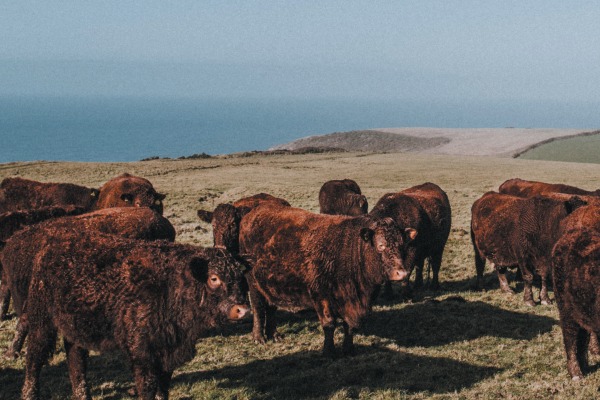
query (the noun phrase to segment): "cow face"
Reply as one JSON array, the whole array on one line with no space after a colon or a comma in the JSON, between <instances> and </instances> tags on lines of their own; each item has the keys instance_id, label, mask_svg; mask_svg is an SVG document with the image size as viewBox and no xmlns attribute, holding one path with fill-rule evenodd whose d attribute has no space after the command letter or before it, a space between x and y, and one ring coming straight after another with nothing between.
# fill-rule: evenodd
<instances>
[{"instance_id":1,"label":"cow face","mask_svg":"<svg viewBox=\"0 0 600 400\"><path fill-rule=\"evenodd\" d=\"M97 208L122 207L149 207L162 215L163 211L163 201L166 195L156 192L151 183L146 179L127 174L123 174L107 182L101 187L98 201Z\"/></svg>"},{"instance_id":2,"label":"cow face","mask_svg":"<svg viewBox=\"0 0 600 400\"><path fill-rule=\"evenodd\" d=\"M193 259L190 265L193 277L205 285L207 296L207 307L215 307L216 315L217 319L223 322L226 320L241 320L249 311L249 306L246 301L247 285L242 271L246 268L226 250L215 248L204 249L204 257Z\"/></svg>"},{"instance_id":3,"label":"cow face","mask_svg":"<svg viewBox=\"0 0 600 400\"><path fill-rule=\"evenodd\" d=\"M362 215L367 214L368 210L368 203L366 198L364 195L354 194L349 196L349 206L347 210L344 215L354 216L358 216Z\"/></svg>"},{"instance_id":4,"label":"cow face","mask_svg":"<svg viewBox=\"0 0 600 400\"><path fill-rule=\"evenodd\" d=\"M362 239L370 244L380 256L386 278L392 281L399 281L405 279L408 275L404 267L404 260L406 251L406 247L417 235L417 231L411 228L403 230L390 218L385 218L376 222L372 228L364 228L361 232Z\"/></svg>"},{"instance_id":5,"label":"cow face","mask_svg":"<svg viewBox=\"0 0 600 400\"><path fill-rule=\"evenodd\" d=\"M212 220L214 243L214 247L224 248L235 253L239 252L239 227L241 219L237 208L229 204L221 204L217 206L212 214Z\"/></svg>"}]
</instances>

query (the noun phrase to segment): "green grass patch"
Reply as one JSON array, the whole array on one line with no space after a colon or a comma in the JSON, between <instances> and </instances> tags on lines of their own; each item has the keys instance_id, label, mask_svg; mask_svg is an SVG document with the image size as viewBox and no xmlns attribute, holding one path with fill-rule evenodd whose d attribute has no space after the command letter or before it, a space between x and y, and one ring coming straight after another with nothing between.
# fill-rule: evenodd
<instances>
[{"instance_id":1,"label":"green grass patch","mask_svg":"<svg viewBox=\"0 0 600 400\"><path fill-rule=\"evenodd\" d=\"M591 136L582 136L565 139L556 140L532 149L522 154L520 158L532 160L544 160L600 164L600 135L593 135Z\"/></svg>"}]
</instances>

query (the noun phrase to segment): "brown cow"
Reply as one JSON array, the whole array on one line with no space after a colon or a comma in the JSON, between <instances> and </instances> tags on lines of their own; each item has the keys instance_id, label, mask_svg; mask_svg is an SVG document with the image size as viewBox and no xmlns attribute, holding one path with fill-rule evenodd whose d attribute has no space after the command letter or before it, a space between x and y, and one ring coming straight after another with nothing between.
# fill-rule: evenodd
<instances>
[{"instance_id":1,"label":"brown cow","mask_svg":"<svg viewBox=\"0 0 600 400\"><path fill-rule=\"evenodd\" d=\"M110 208L72 217L66 217L54 219L31 226L14 234L7 242L0 256L0 262L2 266L2 281L0 285L0 293L8 293L4 296L7 301L12 294L14 311L20 318L17 328L17 333L8 354L17 355L21 348L27 332L27 318L22 316L28 295L32 269L36 259L44 248L48 237L59 235L62 231L73 230L82 232L97 231L129 238L149 240L165 239L171 241L175 240L175 230L168 220L149 208L120 207L122 208ZM2 308L8 308L7 304Z\"/></svg>"},{"instance_id":2,"label":"brown cow","mask_svg":"<svg viewBox=\"0 0 600 400\"><path fill-rule=\"evenodd\" d=\"M482 288L483 284L482 278L486 259L493 262L503 291L512 293L505 276L506 267L518 267L524 279L524 300L527 305L534 306L532 287L534 272L540 276L542 284L540 299L542 304L551 304L547 291L547 280L549 276L551 249L562 233L561 221L573 211L585 203L579 198L575 196L567 201L562 201L542 196L537 196L530 198L522 198L494 192L487 192L472 205L471 237L474 248L478 287Z\"/></svg>"},{"instance_id":3,"label":"brown cow","mask_svg":"<svg viewBox=\"0 0 600 400\"><path fill-rule=\"evenodd\" d=\"M166 195L156 192L151 182L144 178L138 177L125 173L106 182L101 188L95 208L98 209L113 207L128 207L132 206L139 207L148 207L153 209L162 215L163 211L163 201Z\"/></svg>"},{"instance_id":4,"label":"brown cow","mask_svg":"<svg viewBox=\"0 0 600 400\"><path fill-rule=\"evenodd\" d=\"M132 369L139 399L167 399L173 370L194 356L196 342L207 330L230 320L240 320L248 311L243 290L242 266L228 253L221 249L205 249L187 245L127 239L97 232L67 229L45 237L46 244L36 259L32 275L31 294L27 302L30 330L22 399L39 399L39 372L52 353L58 334L63 337L74 398L91 399L86 379L86 362L89 350L100 351L120 350L128 359Z\"/></svg>"},{"instance_id":5,"label":"brown cow","mask_svg":"<svg viewBox=\"0 0 600 400\"><path fill-rule=\"evenodd\" d=\"M92 210L98 200L99 190L68 183L44 183L17 177L4 179L0 185L0 214L8 212L43 208L48 207L57 207L74 206L88 210Z\"/></svg>"},{"instance_id":6,"label":"brown cow","mask_svg":"<svg viewBox=\"0 0 600 400\"><path fill-rule=\"evenodd\" d=\"M437 185L428 182L424 184L412 187L397 193L388 193L381 198L371 211L370 215L380 218L389 217L393 219L402 227L412 227L419 232L418 236L408 245L405 260L405 266L409 277L416 266L415 287L421 287L423 283L423 271L425 259L429 259L433 277L431 281L431 288L435 290L439 288L439 273L443 253L451 228L451 209L449 200L445 192ZM386 293L391 296L391 285L386 282Z\"/></svg>"},{"instance_id":7,"label":"brown cow","mask_svg":"<svg viewBox=\"0 0 600 400\"><path fill-rule=\"evenodd\" d=\"M351 217L316 214L296 208L279 206L265 205L256 208L243 218L240 227L240 251L255 261L252 270L246 275L250 290L250 298L254 316L253 339L263 344L266 339L278 340L274 315L277 307L294 312L303 309L315 308L325 335L323 353L332 356L334 352L333 336L337 319L343 319L344 335L343 350L345 354L353 352L353 332L370 309L373 291L386 280L403 280L406 276L402 258L406 245L417 233L412 229L402 230L391 218L379 219L369 216Z\"/></svg>"},{"instance_id":8,"label":"brown cow","mask_svg":"<svg viewBox=\"0 0 600 400\"><path fill-rule=\"evenodd\" d=\"M600 189L593 191L589 191L572 186L561 184L553 184L535 181L529 181L518 178L506 180L499 188L499 193L522 197L532 197L539 194L556 193L561 193L574 195L593 196L600 196Z\"/></svg>"},{"instance_id":9,"label":"brown cow","mask_svg":"<svg viewBox=\"0 0 600 400\"><path fill-rule=\"evenodd\" d=\"M239 253L239 227L242 217L261 204L271 204L285 206L291 206L286 200L264 193L260 193L255 195L243 198L238 200L232 204L219 204L213 212L198 209L197 213L200 219L207 223L211 223L213 228L213 238L215 247L225 248L235 254Z\"/></svg>"},{"instance_id":10,"label":"brown cow","mask_svg":"<svg viewBox=\"0 0 600 400\"><path fill-rule=\"evenodd\" d=\"M343 215L356 216L368 213L368 203L366 197L362 194L359 186L354 180L348 179L342 180L331 180L324 183L319 192L320 213L334 215Z\"/></svg>"}]
</instances>

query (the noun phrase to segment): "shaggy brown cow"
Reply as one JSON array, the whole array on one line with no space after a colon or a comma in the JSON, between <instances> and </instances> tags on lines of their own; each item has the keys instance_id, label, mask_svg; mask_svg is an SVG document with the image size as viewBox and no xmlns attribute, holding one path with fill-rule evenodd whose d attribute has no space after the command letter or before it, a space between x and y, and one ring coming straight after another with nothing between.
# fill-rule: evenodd
<instances>
[{"instance_id":1,"label":"shaggy brown cow","mask_svg":"<svg viewBox=\"0 0 600 400\"><path fill-rule=\"evenodd\" d=\"M494 192L487 192L472 205L471 236L474 248L478 287L483 287L482 278L486 259L493 261L502 291L511 292L505 274L507 267L518 267L524 279L524 300L527 305L534 306L532 287L534 272L541 277L542 287L540 293L541 304L551 304L547 291L547 281L550 268L550 258L552 248L562 232L561 221L573 211L585 203L576 196L567 201L561 201L542 196L537 196L530 198L522 198Z\"/></svg>"},{"instance_id":2,"label":"shaggy brown cow","mask_svg":"<svg viewBox=\"0 0 600 400\"><path fill-rule=\"evenodd\" d=\"M14 234L6 243L5 247L0 255L0 262L2 266L2 281L0 285L0 293L7 293L4 298L8 301L10 294L13 299L13 308L18 316L22 317L25 301L28 297L29 287L33 265L40 252L44 249L47 237L59 236L62 231L73 230L83 232L97 231L129 238L152 240L165 239L173 242L175 238L175 230L168 220L149 208L120 207L101 210L73 217L66 217L54 219L29 227ZM21 348L27 332L27 319L23 316L17 326L17 333L8 354L17 355ZM1 308L8 308L7 304Z\"/></svg>"},{"instance_id":3,"label":"shaggy brown cow","mask_svg":"<svg viewBox=\"0 0 600 400\"><path fill-rule=\"evenodd\" d=\"M559 311L564 344L566 352L568 372L574 381L583 378L583 373L588 367L588 345L590 341L590 333L597 337L600 332L600 280L600 232L595 229L576 229L566 232L557 242L552 252L554 292Z\"/></svg>"},{"instance_id":4,"label":"shaggy brown cow","mask_svg":"<svg viewBox=\"0 0 600 400\"><path fill-rule=\"evenodd\" d=\"M158 193L147 179L125 173L106 182L100 189L97 203L95 208L98 209L113 207L148 207L153 209L162 215L163 211L163 201L166 195Z\"/></svg>"},{"instance_id":5,"label":"shaggy brown cow","mask_svg":"<svg viewBox=\"0 0 600 400\"><path fill-rule=\"evenodd\" d=\"M418 236L408 245L405 260L405 267L408 273L407 281L416 266L415 287L421 287L423 283L423 271L425 259L429 259L433 277L431 281L431 289L439 289L439 273L443 253L451 228L451 209L449 200L446 194L439 186L429 182L424 184L412 187L397 193L389 193L383 196L373 208L369 214L377 218L389 217L393 219L402 227L412 227L419 232ZM391 296L391 285L386 282L386 293Z\"/></svg>"},{"instance_id":6,"label":"shaggy brown cow","mask_svg":"<svg viewBox=\"0 0 600 400\"><path fill-rule=\"evenodd\" d=\"M344 334L343 351L349 354L353 349L353 333L369 310L373 291L387 279L400 280L406 277L402 259L407 242L414 238L416 231L409 229L403 231L391 218L379 219L369 216L354 217L317 214L291 207L264 205L256 208L243 218L240 227L240 251L254 260L252 269L246 276L250 289L250 298L254 316L253 337L255 341L264 343L266 339L278 340L274 315L277 307L294 312L302 309L315 308L325 335L323 353L329 356L334 353L333 336L337 319L343 319Z\"/></svg>"},{"instance_id":7,"label":"shaggy brown cow","mask_svg":"<svg viewBox=\"0 0 600 400\"><path fill-rule=\"evenodd\" d=\"M27 306L30 328L30 334L26 359L26 372L22 392L22 399L39 399L39 372L52 353L58 334L63 337L74 398L91 399L85 376L88 352L120 350L128 359L132 368L139 399L167 399L173 370L194 356L196 341L208 330L228 320L240 320L248 311L243 290L242 266L228 253L221 249L207 249L165 242L148 242L123 238L91 231L85 232L72 228L45 238L46 244L36 259L32 277L31 292Z\"/></svg>"},{"instance_id":8,"label":"shaggy brown cow","mask_svg":"<svg viewBox=\"0 0 600 400\"><path fill-rule=\"evenodd\" d=\"M98 189L94 189L68 183L43 183L17 177L4 179L0 185L0 213L36 209L47 207L57 207L74 206L82 208L86 210L91 210L95 205L97 201L99 193Z\"/></svg>"},{"instance_id":9,"label":"shaggy brown cow","mask_svg":"<svg viewBox=\"0 0 600 400\"><path fill-rule=\"evenodd\" d=\"M348 179L343 180L331 180L324 183L321 188L319 194L320 213L334 215L343 215L356 216L368 213L368 203L366 197L362 194L359 186L354 180Z\"/></svg>"},{"instance_id":10,"label":"shaggy brown cow","mask_svg":"<svg viewBox=\"0 0 600 400\"><path fill-rule=\"evenodd\" d=\"M207 223L212 223L213 231L214 246L227 249L231 252L235 254L239 253L239 227L242 217L261 204L274 204L284 206L291 206L287 201L265 193L260 193L255 195L243 198L231 204L219 204L213 212L198 209L197 213L200 219Z\"/></svg>"},{"instance_id":11,"label":"shaggy brown cow","mask_svg":"<svg viewBox=\"0 0 600 400\"><path fill-rule=\"evenodd\" d=\"M600 196L600 189L593 191L589 191L572 186L561 184L553 184L541 182L524 180L517 178L506 180L499 188L499 193L512 195L520 197L532 197L539 194L554 193L561 193L574 195L595 196Z\"/></svg>"}]
</instances>

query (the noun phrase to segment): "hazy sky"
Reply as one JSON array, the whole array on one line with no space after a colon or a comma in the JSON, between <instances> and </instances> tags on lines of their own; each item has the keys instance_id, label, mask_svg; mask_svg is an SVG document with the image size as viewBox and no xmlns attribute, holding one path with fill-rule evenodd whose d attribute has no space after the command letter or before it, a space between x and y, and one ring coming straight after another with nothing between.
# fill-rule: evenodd
<instances>
[{"instance_id":1,"label":"hazy sky","mask_svg":"<svg viewBox=\"0 0 600 400\"><path fill-rule=\"evenodd\" d=\"M108 95L230 97L319 97L425 99L511 99L597 102L600 83L600 2L552 0L484 1L250 1L96 1L74 0L16 1L0 0L0 95Z\"/></svg>"}]
</instances>

